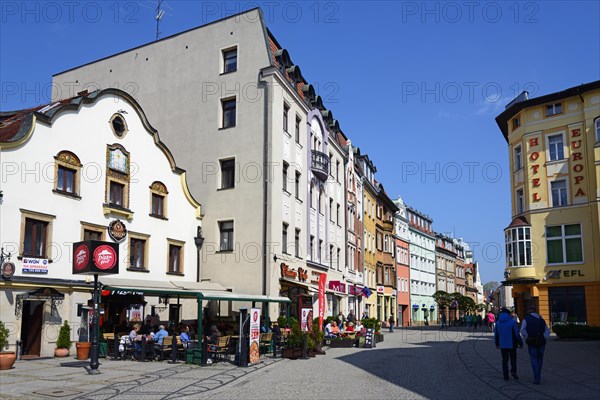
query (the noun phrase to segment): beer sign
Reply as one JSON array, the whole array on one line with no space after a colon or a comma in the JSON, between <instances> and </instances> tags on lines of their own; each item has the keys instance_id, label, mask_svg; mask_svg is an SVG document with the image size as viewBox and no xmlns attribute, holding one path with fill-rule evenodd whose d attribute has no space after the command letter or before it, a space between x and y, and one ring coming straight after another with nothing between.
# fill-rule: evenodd
<instances>
[{"instance_id":1,"label":"beer sign","mask_svg":"<svg viewBox=\"0 0 600 400\"><path fill-rule=\"evenodd\" d=\"M101 275L118 274L119 270L119 264L118 259L119 251L119 247L117 243L99 241L95 240L79 242L73 244L73 274L96 274Z\"/></svg>"}]
</instances>

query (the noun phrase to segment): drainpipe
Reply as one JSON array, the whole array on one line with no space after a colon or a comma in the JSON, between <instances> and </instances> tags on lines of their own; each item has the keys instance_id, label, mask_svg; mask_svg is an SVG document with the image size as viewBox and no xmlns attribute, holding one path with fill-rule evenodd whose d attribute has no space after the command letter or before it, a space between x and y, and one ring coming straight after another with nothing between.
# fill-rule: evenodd
<instances>
[{"instance_id":1,"label":"drainpipe","mask_svg":"<svg viewBox=\"0 0 600 400\"><path fill-rule=\"evenodd\" d=\"M269 127L269 91L268 82L264 81L262 71L259 71L259 85L264 89L263 132L263 214L262 247L263 251L262 258L262 294L267 296L267 283L268 263L267 234L268 212L268 173L269 169L268 160L268 149Z\"/></svg>"}]
</instances>

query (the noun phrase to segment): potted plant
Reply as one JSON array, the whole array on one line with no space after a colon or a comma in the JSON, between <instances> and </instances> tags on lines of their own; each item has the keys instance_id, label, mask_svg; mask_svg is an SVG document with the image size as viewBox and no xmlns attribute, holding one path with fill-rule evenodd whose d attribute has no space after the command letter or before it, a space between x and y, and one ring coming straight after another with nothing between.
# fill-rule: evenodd
<instances>
[{"instance_id":1,"label":"potted plant","mask_svg":"<svg viewBox=\"0 0 600 400\"><path fill-rule=\"evenodd\" d=\"M15 362L16 358L16 353L9 351L4 351L4 349L8 347L8 342L9 332L2 321L0 321L0 370L7 370L12 368Z\"/></svg>"},{"instance_id":2,"label":"potted plant","mask_svg":"<svg viewBox=\"0 0 600 400\"><path fill-rule=\"evenodd\" d=\"M84 328L79 328L79 341L74 344L76 344L77 358L79 360L85 360L89 358L91 344L88 340L88 330Z\"/></svg>"},{"instance_id":3,"label":"potted plant","mask_svg":"<svg viewBox=\"0 0 600 400\"><path fill-rule=\"evenodd\" d=\"M69 356L70 352L71 343L71 328L66 320L65 320L63 324L60 329L58 337L56 343L56 348L54 352L55 357L65 357Z\"/></svg>"},{"instance_id":4,"label":"potted plant","mask_svg":"<svg viewBox=\"0 0 600 400\"><path fill-rule=\"evenodd\" d=\"M291 358L293 359L302 357L302 350L303 336L304 334L301 329L298 321L294 318L290 318L289 323L291 331L288 337L286 347L282 351L282 356L285 358Z\"/></svg>"}]
</instances>

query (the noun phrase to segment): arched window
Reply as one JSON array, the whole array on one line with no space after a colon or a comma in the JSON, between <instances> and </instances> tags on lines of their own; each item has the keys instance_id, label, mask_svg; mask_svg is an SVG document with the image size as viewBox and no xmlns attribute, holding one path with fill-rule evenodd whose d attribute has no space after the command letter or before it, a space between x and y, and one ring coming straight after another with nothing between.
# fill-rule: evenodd
<instances>
[{"instance_id":1,"label":"arched window","mask_svg":"<svg viewBox=\"0 0 600 400\"><path fill-rule=\"evenodd\" d=\"M168 192L166 186L162 182L156 181L150 185L150 216L162 219L166 219L167 215L167 198Z\"/></svg>"},{"instance_id":2,"label":"arched window","mask_svg":"<svg viewBox=\"0 0 600 400\"><path fill-rule=\"evenodd\" d=\"M82 165L78 157L70 151L60 151L55 157L55 167L54 192L60 194L66 195L79 198L80 186L80 173Z\"/></svg>"}]
</instances>

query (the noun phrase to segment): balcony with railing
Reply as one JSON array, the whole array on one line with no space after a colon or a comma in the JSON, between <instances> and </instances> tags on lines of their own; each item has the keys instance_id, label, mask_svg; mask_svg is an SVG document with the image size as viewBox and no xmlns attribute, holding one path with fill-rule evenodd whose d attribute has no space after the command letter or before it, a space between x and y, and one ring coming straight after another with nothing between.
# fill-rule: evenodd
<instances>
[{"instance_id":1,"label":"balcony with railing","mask_svg":"<svg viewBox=\"0 0 600 400\"><path fill-rule=\"evenodd\" d=\"M328 156L324 153L320 152L321 151L312 150L311 165L312 172L322 181L326 181L328 177L329 169L329 160Z\"/></svg>"}]
</instances>

